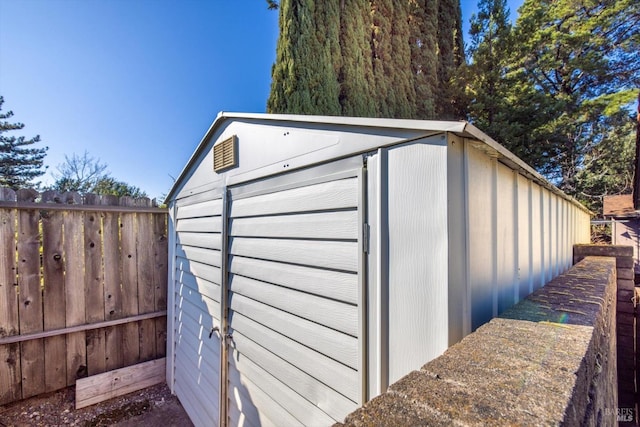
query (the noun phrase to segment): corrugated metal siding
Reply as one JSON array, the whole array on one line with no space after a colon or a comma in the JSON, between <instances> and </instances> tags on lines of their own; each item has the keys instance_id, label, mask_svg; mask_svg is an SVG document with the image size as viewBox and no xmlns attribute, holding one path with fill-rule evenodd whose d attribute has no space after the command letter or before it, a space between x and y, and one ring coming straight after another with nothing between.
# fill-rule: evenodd
<instances>
[{"instance_id":1,"label":"corrugated metal siding","mask_svg":"<svg viewBox=\"0 0 640 427\"><path fill-rule=\"evenodd\" d=\"M213 327L220 327L220 312L222 199L211 194L182 199L177 204L175 229L176 233L173 263L174 267L175 305L173 312L175 317L174 344L174 390L191 419L196 425L207 426L218 423L219 413L219 394L220 340L218 334L209 335Z\"/></svg>"},{"instance_id":2,"label":"corrugated metal siding","mask_svg":"<svg viewBox=\"0 0 640 427\"><path fill-rule=\"evenodd\" d=\"M230 272L229 279L232 349L229 359L229 417L231 425L328 425L342 418L358 406L361 386L360 376L358 290L359 240L358 202L360 195L360 178L353 176L310 185L298 184L283 190L275 188L249 194L231 189L229 236Z\"/></svg>"},{"instance_id":3,"label":"corrugated metal siding","mask_svg":"<svg viewBox=\"0 0 640 427\"><path fill-rule=\"evenodd\" d=\"M449 232L450 254L450 297L462 302L469 295L469 311L450 311L450 325L455 333L451 334L450 345L569 268L572 262L572 248L574 244L589 242L589 214L573 203L543 187L505 165L489 152L479 149L483 146L472 140L463 140L453 136L449 151L449 195L455 203L449 202L449 227L462 227L465 233ZM451 207L460 208L462 201L457 201L458 194L464 194L465 214ZM458 272L466 264L466 276ZM453 179L460 172L465 180ZM461 287L459 282L465 282L467 286ZM463 261L454 257L463 256Z\"/></svg>"},{"instance_id":4,"label":"corrugated metal siding","mask_svg":"<svg viewBox=\"0 0 640 427\"><path fill-rule=\"evenodd\" d=\"M493 317L496 313L497 307L494 301L494 292L496 292L494 262L496 256L494 234L495 217L497 208L494 187L493 170L497 162L482 152L468 145L466 154L467 158L467 184L469 189L467 193L468 224L466 228L469 254L467 261L469 271L468 278L468 285L470 289L471 321L471 328L474 330Z\"/></svg>"},{"instance_id":5,"label":"corrugated metal siding","mask_svg":"<svg viewBox=\"0 0 640 427\"><path fill-rule=\"evenodd\" d=\"M496 212L495 237L497 246L496 269L497 311L501 312L515 303L518 299L518 256L517 209L518 205L516 189L517 179L512 170L506 166L498 163L495 170L496 174L497 206Z\"/></svg>"}]
</instances>

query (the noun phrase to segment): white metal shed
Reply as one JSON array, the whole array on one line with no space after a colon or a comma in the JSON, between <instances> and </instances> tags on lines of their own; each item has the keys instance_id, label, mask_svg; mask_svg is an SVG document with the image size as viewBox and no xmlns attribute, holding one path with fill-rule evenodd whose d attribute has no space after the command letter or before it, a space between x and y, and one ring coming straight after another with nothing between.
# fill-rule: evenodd
<instances>
[{"instance_id":1,"label":"white metal shed","mask_svg":"<svg viewBox=\"0 0 640 427\"><path fill-rule=\"evenodd\" d=\"M196 425L329 425L385 390L388 385L442 353L449 346L571 266L573 244L589 242L589 211L546 181L514 155L467 122L453 122L284 115L220 113L207 132L169 194L170 226L167 381Z\"/></svg>"}]
</instances>

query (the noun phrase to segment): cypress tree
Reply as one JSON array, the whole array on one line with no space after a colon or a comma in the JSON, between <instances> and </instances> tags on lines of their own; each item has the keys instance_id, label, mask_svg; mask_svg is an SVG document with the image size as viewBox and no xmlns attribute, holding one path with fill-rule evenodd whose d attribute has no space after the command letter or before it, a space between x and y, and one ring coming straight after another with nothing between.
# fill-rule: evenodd
<instances>
[{"instance_id":1,"label":"cypress tree","mask_svg":"<svg viewBox=\"0 0 640 427\"><path fill-rule=\"evenodd\" d=\"M383 117L393 117L392 112L396 103L395 95L396 93L392 84L391 76L390 72L393 67L394 63L395 54L392 49L392 26L393 4L392 0L373 0L371 4L372 31L371 36L372 63L377 111L377 115Z\"/></svg>"},{"instance_id":2,"label":"cypress tree","mask_svg":"<svg viewBox=\"0 0 640 427\"><path fill-rule=\"evenodd\" d=\"M463 117L459 100L462 91L453 82L454 75L463 62L462 47L461 13L459 4L459 0L438 0L438 7L437 32L438 48L437 71L436 116L442 119L454 119Z\"/></svg>"},{"instance_id":3,"label":"cypress tree","mask_svg":"<svg viewBox=\"0 0 640 427\"><path fill-rule=\"evenodd\" d=\"M409 42L410 33L409 22L409 2L395 2L391 0L376 0L371 2L373 24L372 39L372 58L379 115L383 117L412 118L416 115L415 103L416 99L413 78L411 70L411 52Z\"/></svg>"},{"instance_id":4,"label":"cypress tree","mask_svg":"<svg viewBox=\"0 0 640 427\"><path fill-rule=\"evenodd\" d=\"M319 114L340 114L340 109L337 101L338 87L331 51L326 48L328 34L336 34L337 20L334 13L333 20L324 20L333 16L321 9L328 4L337 3L337 0L322 2L317 4L311 0L292 0L283 2L279 9L280 35L277 46L276 61L272 69L272 80L270 97L267 102L267 111L274 113Z\"/></svg>"},{"instance_id":5,"label":"cypress tree","mask_svg":"<svg viewBox=\"0 0 640 427\"><path fill-rule=\"evenodd\" d=\"M322 0L316 7L316 35L314 40L317 44L315 49L319 54L319 60L317 66L318 72L321 77L317 84L322 88L318 91L324 95L317 100L317 114L337 115L341 115L341 107L339 102L340 86L338 80L338 76L341 66L341 52L339 40L340 30L340 9L339 0Z\"/></svg>"},{"instance_id":6,"label":"cypress tree","mask_svg":"<svg viewBox=\"0 0 640 427\"><path fill-rule=\"evenodd\" d=\"M450 87L456 69L463 61L459 0L294 0L285 0L280 3L280 35L277 48L276 62L272 70L272 87L266 110L270 112L313 114L338 114L354 116L410 118L459 117L460 104L457 100L458 92Z\"/></svg>"},{"instance_id":7,"label":"cypress tree","mask_svg":"<svg viewBox=\"0 0 640 427\"><path fill-rule=\"evenodd\" d=\"M437 88L437 57L438 45L436 37L437 31L437 0L415 0L410 2L409 20L410 26L410 35L411 65L416 103L415 112L416 118L425 119L435 118L435 96Z\"/></svg>"},{"instance_id":8,"label":"cypress tree","mask_svg":"<svg viewBox=\"0 0 640 427\"><path fill-rule=\"evenodd\" d=\"M349 116L374 117L378 115L378 110L375 100L375 80L373 74L371 39L371 22L370 5L368 0L341 0L341 20L340 43L342 55L342 66L338 78L341 87L339 99L342 109L342 115Z\"/></svg>"}]
</instances>

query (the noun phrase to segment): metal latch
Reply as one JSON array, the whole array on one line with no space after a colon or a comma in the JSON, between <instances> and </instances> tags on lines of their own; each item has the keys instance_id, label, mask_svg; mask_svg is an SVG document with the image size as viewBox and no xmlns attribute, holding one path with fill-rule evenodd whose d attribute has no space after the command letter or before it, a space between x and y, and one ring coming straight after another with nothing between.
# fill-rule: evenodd
<instances>
[{"instance_id":1,"label":"metal latch","mask_svg":"<svg viewBox=\"0 0 640 427\"><path fill-rule=\"evenodd\" d=\"M368 223L364 223L363 226L363 252L367 254L370 252L370 227Z\"/></svg>"}]
</instances>

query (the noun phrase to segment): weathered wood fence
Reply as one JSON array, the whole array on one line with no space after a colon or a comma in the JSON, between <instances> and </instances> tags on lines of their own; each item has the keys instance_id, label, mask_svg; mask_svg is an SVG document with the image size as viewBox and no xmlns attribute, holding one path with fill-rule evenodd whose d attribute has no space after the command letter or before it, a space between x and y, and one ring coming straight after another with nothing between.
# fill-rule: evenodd
<instances>
[{"instance_id":1,"label":"weathered wood fence","mask_svg":"<svg viewBox=\"0 0 640 427\"><path fill-rule=\"evenodd\" d=\"M150 200L50 192L38 193L32 190L14 191L0 187L0 405L75 384L75 379L165 356L166 348L167 210L153 207Z\"/></svg>"}]
</instances>

